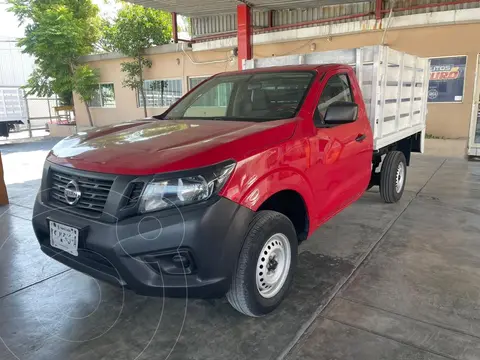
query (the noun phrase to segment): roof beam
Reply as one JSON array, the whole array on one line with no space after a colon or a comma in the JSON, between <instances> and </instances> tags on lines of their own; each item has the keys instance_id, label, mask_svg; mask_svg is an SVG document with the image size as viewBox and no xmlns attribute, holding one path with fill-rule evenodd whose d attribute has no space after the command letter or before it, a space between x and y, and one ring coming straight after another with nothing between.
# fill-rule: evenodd
<instances>
[{"instance_id":1,"label":"roof beam","mask_svg":"<svg viewBox=\"0 0 480 360\"><path fill-rule=\"evenodd\" d=\"M129 2L148 7L159 9L170 12L175 12L182 15L193 17L209 16L213 14L217 15L230 13L231 14L236 12L236 7L240 2L256 9L273 10L300 8L309 8L329 5L353 3L361 1L361 0L271 0L178 0L174 1L170 0L127 0Z\"/></svg>"}]
</instances>

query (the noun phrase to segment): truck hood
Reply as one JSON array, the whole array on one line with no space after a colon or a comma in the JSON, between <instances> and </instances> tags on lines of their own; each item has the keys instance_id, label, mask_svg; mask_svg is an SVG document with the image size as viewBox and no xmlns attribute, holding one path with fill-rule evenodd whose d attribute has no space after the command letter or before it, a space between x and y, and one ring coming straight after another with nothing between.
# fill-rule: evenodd
<instances>
[{"instance_id":1,"label":"truck hood","mask_svg":"<svg viewBox=\"0 0 480 360\"><path fill-rule=\"evenodd\" d=\"M204 120L167 120L145 119L145 120L122 123L85 132L80 132L59 142L52 150L46 160L56 164L89 171L118 174L137 175L147 175L164 172L182 170L206 166L229 159L240 160L239 158L259 148L269 146L287 139L293 135L296 122L292 120L283 120L260 123L248 122Z\"/></svg>"}]
</instances>

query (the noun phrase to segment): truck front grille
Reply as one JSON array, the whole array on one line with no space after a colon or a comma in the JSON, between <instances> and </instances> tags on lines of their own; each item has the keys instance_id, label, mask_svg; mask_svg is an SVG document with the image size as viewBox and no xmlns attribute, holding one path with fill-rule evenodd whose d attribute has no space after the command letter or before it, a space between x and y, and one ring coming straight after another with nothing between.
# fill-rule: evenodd
<instances>
[{"instance_id":1,"label":"truck front grille","mask_svg":"<svg viewBox=\"0 0 480 360\"><path fill-rule=\"evenodd\" d=\"M113 180L99 179L86 176L82 176L60 172L52 170L50 174L50 188L49 193L51 202L56 203L60 206L70 209L92 216L100 216L104 209L111 188L113 184ZM80 200L74 205L69 205L65 195L65 186L73 180L77 183L81 193Z\"/></svg>"}]
</instances>

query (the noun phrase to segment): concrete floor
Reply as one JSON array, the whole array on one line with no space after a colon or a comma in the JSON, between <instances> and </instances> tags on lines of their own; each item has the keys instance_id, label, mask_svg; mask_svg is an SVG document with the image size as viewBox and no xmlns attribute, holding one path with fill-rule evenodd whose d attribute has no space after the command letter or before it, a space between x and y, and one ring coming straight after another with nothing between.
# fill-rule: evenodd
<instances>
[{"instance_id":1,"label":"concrete floor","mask_svg":"<svg viewBox=\"0 0 480 360\"><path fill-rule=\"evenodd\" d=\"M12 132L10 133L8 138L0 136L0 145L15 143L20 142L30 142L33 140L37 140L40 138L48 137L50 133L43 129L38 129L36 130L32 130L32 138L29 137L29 133L28 130L25 130L17 132Z\"/></svg>"},{"instance_id":2,"label":"concrete floor","mask_svg":"<svg viewBox=\"0 0 480 360\"><path fill-rule=\"evenodd\" d=\"M384 205L375 188L319 230L300 247L299 266L291 294L279 309L267 317L256 319L245 317L234 311L224 299L207 301L142 297L97 281L57 263L40 252L30 225L31 209L39 182L41 163L54 141L45 140L36 143L1 146L12 205L0 209L0 360L153 359L366 359L480 359L480 163L469 163L461 159L416 155L410 168L405 196L398 204Z\"/></svg>"},{"instance_id":3,"label":"concrete floor","mask_svg":"<svg viewBox=\"0 0 480 360\"><path fill-rule=\"evenodd\" d=\"M424 151L426 155L431 155L445 157L466 158L467 150L467 139L425 139L425 147Z\"/></svg>"}]
</instances>

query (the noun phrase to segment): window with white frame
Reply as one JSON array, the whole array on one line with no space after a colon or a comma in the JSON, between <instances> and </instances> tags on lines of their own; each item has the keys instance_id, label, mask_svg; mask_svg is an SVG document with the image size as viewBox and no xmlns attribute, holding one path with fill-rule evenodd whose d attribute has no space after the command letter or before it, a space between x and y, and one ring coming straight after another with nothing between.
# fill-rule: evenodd
<instances>
[{"instance_id":1,"label":"window with white frame","mask_svg":"<svg viewBox=\"0 0 480 360\"><path fill-rule=\"evenodd\" d=\"M175 102L181 97L183 93L182 86L182 79L168 79L166 80L144 80L144 89L147 107L167 107L171 105ZM140 92L138 92L138 106L143 108L143 99Z\"/></svg>"},{"instance_id":2,"label":"window with white frame","mask_svg":"<svg viewBox=\"0 0 480 360\"><path fill-rule=\"evenodd\" d=\"M189 77L189 90L191 90L192 89L203 81L209 78L211 76L201 76L197 77Z\"/></svg>"},{"instance_id":3,"label":"window with white frame","mask_svg":"<svg viewBox=\"0 0 480 360\"><path fill-rule=\"evenodd\" d=\"M98 85L98 89L96 90L92 99L89 103L89 106L94 107L115 107L115 100L114 83L103 83Z\"/></svg>"},{"instance_id":4,"label":"window with white frame","mask_svg":"<svg viewBox=\"0 0 480 360\"><path fill-rule=\"evenodd\" d=\"M214 86L204 93L199 96L191 105L184 115L186 117L213 117L226 116L228 103L229 103L233 87L234 82L223 82Z\"/></svg>"},{"instance_id":5,"label":"window with white frame","mask_svg":"<svg viewBox=\"0 0 480 360\"><path fill-rule=\"evenodd\" d=\"M226 82L228 83L223 83L211 90L195 103L196 106L202 106L227 107L230 94L232 90L232 83ZM206 79L207 79L211 76L206 76L202 77L197 77L189 78L189 89L193 88Z\"/></svg>"}]
</instances>

